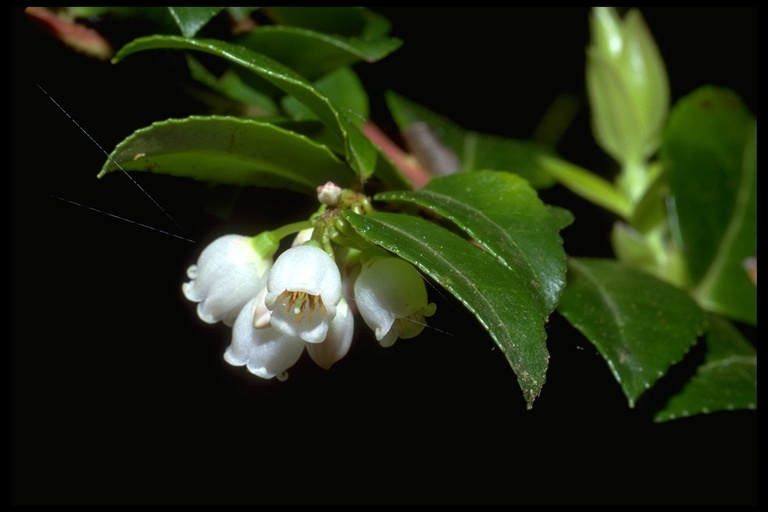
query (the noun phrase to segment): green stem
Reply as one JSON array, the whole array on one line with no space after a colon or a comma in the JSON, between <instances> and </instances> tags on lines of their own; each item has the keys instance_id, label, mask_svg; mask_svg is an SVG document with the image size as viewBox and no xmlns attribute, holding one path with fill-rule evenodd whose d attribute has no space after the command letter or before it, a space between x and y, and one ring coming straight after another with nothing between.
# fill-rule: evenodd
<instances>
[{"instance_id":1,"label":"green stem","mask_svg":"<svg viewBox=\"0 0 768 512\"><path fill-rule=\"evenodd\" d=\"M548 173L560 183L583 198L614 213L627 221L632 213L632 206L625 196L620 193L613 184L597 175L577 165L555 157L547 156L540 156L538 162Z\"/></svg>"},{"instance_id":2,"label":"green stem","mask_svg":"<svg viewBox=\"0 0 768 512\"><path fill-rule=\"evenodd\" d=\"M642 198L649 184L649 175L647 163L643 161L628 161L624 163L618 183L631 205L635 206Z\"/></svg>"},{"instance_id":3,"label":"green stem","mask_svg":"<svg viewBox=\"0 0 768 512\"><path fill-rule=\"evenodd\" d=\"M313 227L312 222L308 220L297 222L282 226L270 232L272 236L279 240L288 236Z\"/></svg>"}]
</instances>

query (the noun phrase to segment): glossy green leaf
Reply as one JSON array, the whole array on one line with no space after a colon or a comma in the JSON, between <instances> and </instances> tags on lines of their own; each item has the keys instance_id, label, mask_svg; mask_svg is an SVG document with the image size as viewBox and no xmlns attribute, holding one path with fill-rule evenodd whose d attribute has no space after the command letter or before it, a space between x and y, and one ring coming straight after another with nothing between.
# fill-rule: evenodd
<instances>
[{"instance_id":1,"label":"glossy green leaf","mask_svg":"<svg viewBox=\"0 0 768 512\"><path fill-rule=\"evenodd\" d=\"M222 7L168 7L169 12L179 27L184 37L194 37L200 29L204 26L222 10Z\"/></svg>"},{"instance_id":2,"label":"glossy green leaf","mask_svg":"<svg viewBox=\"0 0 768 512\"><path fill-rule=\"evenodd\" d=\"M369 101L367 93L357 74L350 67L341 67L313 82L314 87L328 98L339 111L347 112L358 117L362 120L367 119L369 115ZM282 103L283 110L290 116L297 120L316 119L313 113L291 96L286 96Z\"/></svg>"},{"instance_id":3,"label":"glossy green leaf","mask_svg":"<svg viewBox=\"0 0 768 512\"><path fill-rule=\"evenodd\" d=\"M266 55L284 64L309 80L314 80L340 67L347 66L360 61L375 62L390 54L402 45L402 41L396 38L382 37L371 39L363 39L327 34L301 28L286 26L268 25L248 32L237 38L235 42L252 50Z\"/></svg>"},{"instance_id":4,"label":"glossy green leaf","mask_svg":"<svg viewBox=\"0 0 768 512\"><path fill-rule=\"evenodd\" d=\"M744 409L757 409L757 357L755 349L732 324L722 318L711 314L705 342L707 350L704 363L697 369L697 373L684 387L681 392L672 397L663 409L656 414L655 421L660 422L702 413L709 413L718 411Z\"/></svg>"},{"instance_id":5,"label":"glossy green leaf","mask_svg":"<svg viewBox=\"0 0 768 512\"><path fill-rule=\"evenodd\" d=\"M673 109L662 143L662 155L677 216L684 255L695 297L705 308L754 325L757 317L756 289L744 268L744 261L757 255L757 208L756 121L735 93L728 90L712 87L703 87L681 100Z\"/></svg>"},{"instance_id":6,"label":"glossy green leaf","mask_svg":"<svg viewBox=\"0 0 768 512\"><path fill-rule=\"evenodd\" d=\"M540 393L545 380L549 356L546 346L545 318L535 300L531 298L529 285L487 252L446 229L416 216L379 212L364 216L345 211L348 220L355 230L368 240L398 255L413 264L460 300L477 318L503 352L515 373L529 409Z\"/></svg>"},{"instance_id":7,"label":"glossy green leaf","mask_svg":"<svg viewBox=\"0 0 768 512\"><path fill-rule=\"evenodd\" d=\"M310 7L268 7L264 9L273 21L279 24L303 28L320 32L350 37L371 38L384 36L389 32L390 26L388 20L375 12L359 7L342 7L338 6Z\"/></svg>"},{"instance_id":8,"label":"glossy green leaf","mask_svg":"<svg viewBox=\"0 0 768 512\"><path fill-rule=\"evenodd\" d=\"M328 100L305 79L287 67L265 56L236 45L220 40L198 39L188 39L171 36L149 36L136 39L121 48L112 61L116 63L128 56L141 51L156 49L183 49L200 51L216 55L248 69L270 82L287 93L292 95L304 104L335 132L339 139L343 139L343 135L338 119L338 114Z\"/></svg>"},{"instance_id":9,"label":"glossy green leaf","mask_svg":"<svg viewBox=\"0 0 768 512\"><path fill-rule=\"evenodd\" d=\"M272 98L243 81L238 74L231 70L226 70L219 76L214 75L201 63L191 55L186 55L186 59L192 78L234 102L244 104L256 109L259 114L266 115L276 115L279 111L277 104Z\"/></svg>"},{"instance_id":10,"label":"glossy green leaf","mask_svg":"<svg viewBox=\"0 0 768 512\"><path fill-rule=\"evenodd\" d=\"M372 142L362 133L361 128L365 120L354 112L350 111L339 111L339 120L344 129L346 143L346 151L347 161L358 173L363 183L372 176L376 168L379 152Z\"/></svg>"},{"instance_id":11,"label":"glossy green leaf","mask_svg":"<svg viewBox=\"0 0 768 512\"><path fill-rule=\"evenodd\" d=\"M461 171L487 169L512 172L526 179L534 188L545 188L554 184L554 178L540 165L539 156L553 154L550 150L535 142L512 139L466 130L444 117L437 114L420 105L392 92L387 92L386 101L394 119L401 131L407 130L411 126L418 123L425 123L439 140L453 151L459 159Z\"/></svg>"},{"instance_id":12,"label":"glossy green leaf","mask_svg":"<svg viewBox=\"0 0 768 512\"><path fill-rule=\"evenodd\" d=\"M150 36L137 39L122 47L113 60L115 63L136 52L154 49L183 49L200 51L216 55L248 69L294 97L306 106L324 123L328 126L332 133L343 145L350 166L357 171L362 179L369 177L375 168L375 152L369 140L356 129L349 129L353 124L337 112L332 103L305 79L287 67L263 55L224 41L204 39L189 39L173 36Z\"/></svg>"},{"instance_id":13,"label":"glossy green leaf","mask_svg":"<svg viewBox=\"0 0 768 512\"><path fill-rule=\"evenodd\" d=\"M347 137L355 141L351 149L355 157L360 159L357 163L358 168L365 169L365 180L375 171L377 157L374 145L365 140L356 140L363 135L358 133L357 123L351 121L358 118L361 123L367 118L369 109L368 96L356 73L349 68L345 67L334 71L316 81L313 85L332 102L339 113L340 120L344 125L348 126ZM282 108L286 115L298 122L317 120L316 115L291 96L285 96L281 102ZM344 148L339 146L326 129L311 135L314 140L326 145L339 152L345 152Z\"/></svg>"},{"instance_id":14,"label":"glossy green leaf","mask_svg":"<svg viewBox=\"0 0 768 512\"><path fill-rule=\"evenodd\" d=\"M605 259L585 258L569 258L568 263L568 282L558 305L558 311L595 346L606 361L632 407L643 392L647 390L690 350L705 327L705 313L686 293L659 279L628 265Z\"/></svg>"},{"instance_id":15,"label":"glossy green leaf","mask_svg":"<svg viewBox=\"0 0 768 512\"><path fill-rule=\"evenodd\" d=\"M553 220L549 211L525 179L513 174L493 171L478 171L470 173L461 173L434 178L421 190L388 192L378 194L374 199L389 201L408 201L428 208L456 224L503 264L527 287L530 298L539 305L539 312L545 317L554 310L565 282L566 263L558 226Z\"/></svg>"},{"instance_id":16,"label":"glossy green leaf","mask_svg":"<svg viewBox=\"0 0 768 512\"><path fill-rule=\"evenodd\" d=\"M127 171L145 171L233 185L249 185L273 187L284 187L313 194L318 186L330 180L342 186L350 186L355 183L355 176L351 169L325 147L317 144L305 137L271 124L248 119L229 117L195 117L184 119L162 121L137 131L117 145L102 168L99 177L121 168Z\"/></svg>"}]
</instances>

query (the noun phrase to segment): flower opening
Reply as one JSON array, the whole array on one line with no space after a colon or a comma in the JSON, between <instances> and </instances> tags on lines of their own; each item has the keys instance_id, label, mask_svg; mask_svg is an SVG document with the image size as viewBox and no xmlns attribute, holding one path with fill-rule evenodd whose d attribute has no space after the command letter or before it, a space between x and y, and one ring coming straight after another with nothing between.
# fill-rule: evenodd
<instances>
[{"instance_id":1,"label":"flower opening","mask_svg":"<svg viewBox=\"0 0 768 512\"><path fill-rule=\"evenodd\" d=\"M303 245L288 249L276 260L267 280L267 293L264 304L271 310L271 323L274 328L285 335L296 336L309 343L319 343L325 340L330 324L336 314L336 308L340 301L342 288L340 272L334 260L323 249L310 245Z\"/></svg>"},{"instance_id":2,"label":"flower opening","mask_svg":"<svg viewBox=\"0 0 768 512\"><path fill-rule=\"evenodd\" d=\"M328 369L335 363L346 355L351 345L354 331L354 318L343 298L339 303L336 316L330 324L326 338L322 343L308 343L296 336L287 335L277 330L271 325L259 325L257 321L261 307L260 298L256 297L245 305L234 323L231 343L224 353L224 360L234 366L246 366L250 373L265 379L276 378L281 381L287 379L289 370L299 359L305 347L313 361L324 369Z\"/></svg>"}]
</instances>

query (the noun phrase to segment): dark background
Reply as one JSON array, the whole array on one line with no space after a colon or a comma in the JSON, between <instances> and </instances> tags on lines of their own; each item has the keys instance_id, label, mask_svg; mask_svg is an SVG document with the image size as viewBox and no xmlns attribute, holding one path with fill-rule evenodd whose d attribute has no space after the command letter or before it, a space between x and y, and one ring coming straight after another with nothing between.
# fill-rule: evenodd
<instances>
[{"instance_id":1,"label":"dark background","mask_svg":"<svg viewBox=\"0 0 768 512\"><path fill-rule=\"evenodd\" d=\"M186 116L199 107L177 88L183 69L161 52L133 57L116 66L97 62L64 49L14 10L12 49L12 502L16 504L749 504L757 503L757 411L718 413L656 425L650 420L663 395L652 391L631 411L604 361L581 335L554 313L547 330L551 359L547 382L532 411L527 411L513 371L473 316L434 288L429 293L439 308L423 335L383 350L362 328L348 356L327 372L303 357L287 382L263 381L222 361L230 335L227 327L204 325L180 292L186 269L209 241L226 232L254 233L277 218L297 219L314 207L292 193L249 191L229 224L220 221L198 206L199 187L157 176L132 176L198 243L192 243L109 216L116 215L166 231L180 232L125 175L94 179L109 150L136 129L161 119ZM584 49L588 40L587 9L430 9L380 8L406 45L380 63L357 67L370 93L374 119L391 130L381 94L391 88L473 130L526 138L554 97L564 91L583 97ZM643 9L667 62L674 99L705 83L733 87L756 112L756 9L653 9ZM557 188L542 193L546 201L575 211L576 223L562 232L569 255L606 255L611 218ZM614 170L589 137L587 112L582 110L560 146L565 156L608 175ZM659 391L695 366L677 368ZM69 113L64 115L38 85Z\"/></svg>"}]
</instances>

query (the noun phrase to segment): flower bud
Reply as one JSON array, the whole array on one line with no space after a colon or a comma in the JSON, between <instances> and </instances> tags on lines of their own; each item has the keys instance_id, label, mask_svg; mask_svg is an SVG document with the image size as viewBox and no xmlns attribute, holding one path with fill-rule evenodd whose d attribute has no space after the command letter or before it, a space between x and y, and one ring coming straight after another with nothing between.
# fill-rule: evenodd
<instances>
[{"instance_id":1,"label":"flower bud","mask_svg":"<svg viewBox=\"0 0 768 512\"><path fill-rule=\"evenodd\" d=\"M322 204L333 207L338 205L342 195L343 189L334 183L329 181L322 185L317 187L317 193L318 201Z\"/></svg>"},{"instance_id":2,"label":"flower bud","mask_svg":"<svg viewBox=\"0 0 768 512\"><path fill-rule=\"evenodd\" d=\"M660 135L669 107L669 90L668 79L664 63L651 34L638 9L631 9L625 19L621 20L613 8L595 7L590 18L592 41L587 50L586 80L592 115L592 129L598 144L622 166L634 165L645 162L659 147Z\"/></svg>"}]
</instances>

